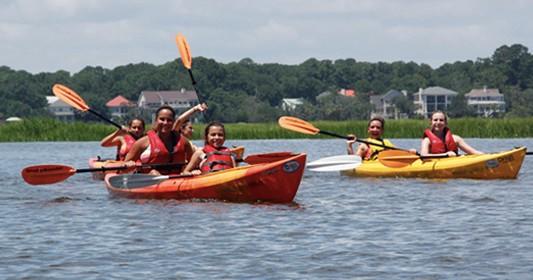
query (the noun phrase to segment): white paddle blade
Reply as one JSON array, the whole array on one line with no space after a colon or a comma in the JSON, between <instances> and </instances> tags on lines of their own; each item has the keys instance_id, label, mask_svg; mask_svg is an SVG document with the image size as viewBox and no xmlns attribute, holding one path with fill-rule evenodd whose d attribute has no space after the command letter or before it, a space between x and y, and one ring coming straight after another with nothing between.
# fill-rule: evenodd
<instances>
[{"instance_id":1,"label":"white paddle blade","mask_svg":"<svg viewBox=\"0 0 533 280\"><path fill-rule=\"evenodd\" d=\"M319 172L337 172L341 171L350 170L357 168L361 163L359 162L357 163L349 163L332 165L328 165L317 167L310 168L309 170Z\"/></svg>"},{"instance_id":2,"label":"white paddle blade","mask_svg":"<svg viewBox=\"0 0 533 280\"><path fill-rule=\"evenodd\" d=\"M319 159L314 161L307 164L307 167L312 168L326 166L337 165L350 164L361 163L361 159L359 156L355 155L338 155L340 156L335 156Z\"/></svg>"},{"instance_id":3,"label":"white paddle blade","mask_svg":"<svg viewBox=\"0 0 533 280\"><path fill-rule=\"evenodd\" d=\"M308 163L307 166L311 171L326 172L331 172L349 170L353 169L357 167L361 164L361 158L356 155L338 155L340 156L335 156L324 158Z\"/></svg>"}]
</instances>

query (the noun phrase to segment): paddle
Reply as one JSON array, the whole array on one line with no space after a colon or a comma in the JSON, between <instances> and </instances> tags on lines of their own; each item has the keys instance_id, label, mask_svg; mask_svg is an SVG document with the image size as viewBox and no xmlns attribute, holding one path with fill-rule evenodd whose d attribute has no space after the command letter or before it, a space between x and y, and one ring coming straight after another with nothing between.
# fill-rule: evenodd
<instances>
[{"instance_id":1,"label":"paddle","mask_svg":"<svg viewBox=\"0 0 533 280\"><path fill-rule=\"evenodd\" d=\"M330 132L318 129L308 122L295 117L283 116L279 118L278 122L280 126L286 129L297 132L311 135L322 134L343 139L350 140L350 137L345 136L334 133L335 132ZM370 145L381 147L388 149L407 151L407 150L402 149L391 146L370 142L364 140L356 139L357 142L364 143Z\"/></svg>"},{"instance_id":2,"label":"paddle","mask_svg":"<svg viewBox=\"0 0 533 280\"><path fill-rule=\"evenodd\" d=\"M129 168L125 166L107 167L80 169L77 169L71 166L56 164L44 164L40 165L28 166L21 171L21 175L26 182L32 185L38 185L58 183L65 180L76 173L97 172L102 172L116 170L125 170ZM238 162L245 162L249 164L255 164L268 163L283 159L292 156L292 154L288 152L275 152L277 153L256 154L247 156L244 160L242 159L238 160ZM144 164L135 166L138 168L157 168L177 166L182 166L186 163L166 163L162 164Z\"/></svg>"},{"instance_id":3,"label":"paddle","mask_svg":"<svg viewBox=\"0 0 533 280\"><path fill-rule=\"evenodd\" d=\"M414 161L422 159L445 158L449 155L434 155L422 156L414 154L409 152L396 150L383 150L378 155L378 159L383 165L394 168L407 166L413 163Z\"/></svg>"},{"instance_id":4,"label":"paddle","mask_svg":"<svg viewBox=\"0 0 533 280\"><path fill-rule=\"evenodd\" d=\"M176 38L175 38L178 49L181 57L182 63L187 70L188 72L194 89L197 94L199 103L203 103L202 101L200 92L196 86L196 80L195 80L191 69L192 65L192 58L189 45L187 42L185 37L180 33L181 34L176 35ZM204 111L202 111L203 116L207 121L206 115Z\"/></svg>"},{"instance_id":5,"label":"paddle","mask_svg":"<svg viewBox=\"0 0 533 280\"><path fill-rule=\"evenodd\" d=\"M129 167L124 166L78 169L71 166L56 164L44 164L40 165L28 166L21 171L21 175L26 182L32 185L38 185L58 183L65 180L76 173L97 172L102 172L116 170L125 170ZM137 168L174 166L181 166L185 163L173 163L171 164L150 164L136 165Z\"/></svg>"},{"instance_id":6,"label":"paddle","mask_svg":"<svg viewBox=\"0 0 533 280\"><path fill-rule=\"evenodd\" d=\"M120 125L107 118L99 113L91 109L79 95L74 91L66 86L59 84L55 84L52 89L53 93L61 100L73 107L83 112L87 111L94 114L103 120L115 126L119 129L123 129Z\"/></svg>"},{"instance_id":7,"label":"paddle","mask_svg":"<svg viewBox=\"0 0 533 280\"><path fill-rule=\"evenodd\" d=\"M353 169L357 167L361 164L361 158L356 155L338 155L340 156L335 156L324 158L308 163L307 166L311 171L327 172L334 171L338 171L349 170Z\"/></svg>"}]
</instances>

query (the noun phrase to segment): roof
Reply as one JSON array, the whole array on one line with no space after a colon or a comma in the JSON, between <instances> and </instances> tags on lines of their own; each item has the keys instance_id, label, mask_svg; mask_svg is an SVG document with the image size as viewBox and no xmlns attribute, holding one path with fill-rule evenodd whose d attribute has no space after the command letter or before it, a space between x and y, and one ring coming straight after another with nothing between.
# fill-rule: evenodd
<instances>
[{"instance_id":1,"label":"roof","mask_svg":"<svg viewBox=\"0 0 533 280\"><path fill-rule=\"evenodd\" d=\"M431 95L429 96L446 95L455 95L459 94L457 92L441 87L437 86L435 87L429 87L425 89L421 89L422 91L422 95L427 95L425 96Z\"/></svg>"},{"instance_id":2,"label":"roof","mask_svg":"<svg viewBox=\"0 0 533 280\"><path fill-rule=\"evenodd\" d=\"M47 102L49 105L56 102L58 99L58 97L54 96L46 96Z\"/></svg>"},{"instance_id":3,"label":"roof","mask_svg":"<svg viewBox=\"0 0 533 280\"><path fill-rule=\"evenodd\" d=\"M174 103L178 101L197 101L198 97L195 91L191 91L183 89L179 91L142 91L139 100L143 95L146 103L159 103L163 104L168 103Z\"/></svg>"},{"instance_id":4,"label":"roof","mask_svg":"<svg viewBox=\"0 0 533 280\"><path fill-rule=\"evenodd\" d=\"M499 89L490 89L485 88L481 89L473 89L468 93L464 96L471 97L499 97L504 95L499 92Z\"/></svg>"},{"instance_id":5,"label":"roof","mask_svg":"<svg viewBox=\"0 0 533 280\"><path fill-rule=\"evenodd\" d=\"M281 100L283 101L282 102L289 105L302 105L303 103L303 98L285 98Z\"/></svg>"},{"instance_id":6,"label":"roof","mask_svg":"<svg viewBox=\"0 0 533 280\"><path fill-rule=\"evenodd\" d=\"M390 90L382 96L383 99L387 101L391 101L395 98L401 96L403 96L403 93L397 90L393 90L395 89L391 90Z\"/></svg>"},{"instance_id":7,"label":"roof","mask_svg":"<svg viewBox=\"0 0 533 280\"><path fill-rule=\"evenodd\" d=\"M47 96L48 106L49 107L67 107L71 108L71 105L68 104L61 100L56 97L55 99L53 98L48 98L51 96Z\"/></svg>"},{"instance_id":8,"label":"roof","mask_svg":"<svg viewBox=\"0 0 533 280\"><path fill-rule=\"evenodd\" d=\"M109 107L116 107L131 106L132 104L132 102L121 95L119 95L117 96L106 103L106 106Z\"/></svg>"}]
</instances>

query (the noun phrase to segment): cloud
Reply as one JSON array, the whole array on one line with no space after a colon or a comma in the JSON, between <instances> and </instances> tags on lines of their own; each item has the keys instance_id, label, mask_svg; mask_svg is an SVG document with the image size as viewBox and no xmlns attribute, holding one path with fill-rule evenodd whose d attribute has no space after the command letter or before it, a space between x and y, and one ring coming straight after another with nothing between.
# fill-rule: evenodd
<instances>
[{"instance_id":1,"label":"cloud","mask_svg":"<svg viewBox=\"0 0 533 280\"><path fill-rule=\"evenodd\" d=\"M237 61L248 56L258 63L274 62L289 64L300 63L310 58L331 59L353 58L360 61L412 61L429 64L436 67L444 63L490 56L500 45L519 43L529 47L533 45L532 33L533 25L528 12L533 10L533 2L523 1L508 2L488 0L461 1L407 0L402 1L368 0L355 1L343 0L320 1L316 0L275 0L266 2L245 0L213 1L155 0L151 1L129 0L108 1L100 0L12 0L6 2L0 12L0 52L4 54L0 59L0 64L32 72L64 70L77 72L87 65L99 65L109 68L135 62L164 63L179 57L174 42L174 35L181 31L187 38L194 56L205 56L221 62Z\"/></svg>"}]
</instances>

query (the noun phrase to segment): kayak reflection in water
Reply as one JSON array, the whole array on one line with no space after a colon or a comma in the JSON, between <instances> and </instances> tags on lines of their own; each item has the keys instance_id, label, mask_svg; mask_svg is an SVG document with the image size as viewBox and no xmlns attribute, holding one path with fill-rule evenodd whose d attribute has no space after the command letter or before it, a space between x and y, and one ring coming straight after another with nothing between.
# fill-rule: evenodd
<instances>
[{"instance_id":1,"label":"kayak reflection in water","mask_svg":"<svg viewBox=\"0 0 533 280\"><path fill-rule=\"evenodd\" d=\"M457 156L459 153L459 149L468 154L482 154L484 153L475 149L466 143L463 138L452 133L448 127L447 116L443 111L437 111L432 113L430 121L430 128L425 130L421 144L420 153L422 156L433 155L438 155Z\"/></svg>"}]
</instances>

